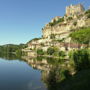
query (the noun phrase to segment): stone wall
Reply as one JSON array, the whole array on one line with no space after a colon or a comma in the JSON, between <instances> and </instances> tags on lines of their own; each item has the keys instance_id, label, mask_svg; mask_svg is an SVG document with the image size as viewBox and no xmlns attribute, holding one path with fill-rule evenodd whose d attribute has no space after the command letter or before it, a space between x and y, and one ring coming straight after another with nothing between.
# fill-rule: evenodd
<instances>
[{"instance_id":1,"label":"stone wall","mask_svg":"<svg viewBox=\"0 0 90 90\"><path fill-rule=\"evenodd\" d=\"M71 5L67 7L66 8L66 15L68 16L76 14L79 14L85 11L85 10L83 6L84 5L79 4L77 5Z\"/></svg>"}]
</instances>

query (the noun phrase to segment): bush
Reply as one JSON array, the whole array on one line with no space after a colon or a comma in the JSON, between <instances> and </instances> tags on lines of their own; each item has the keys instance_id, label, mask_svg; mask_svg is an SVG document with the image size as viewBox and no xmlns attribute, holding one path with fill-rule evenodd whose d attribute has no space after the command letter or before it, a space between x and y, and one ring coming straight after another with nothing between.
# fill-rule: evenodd
<instances>
[{"instance_id":1,"label":"bush","mask_svg":"<svg viewBox=\"0 0 90 90\"><path fill-rule=\"evenodd\" d=\"M52 22L54 23L50 22L49 25L52 26L53 26L59 23L64 21L64 17L62 18L61 18L57 21Z\"/></svg>"},{"instance_id":2,"label":"bush","mask_svg":"<svg viewBox=\"0 0 90 90\"><path fill-rule=\"evenodd\" d=\"M59 56L63 57L67 56L66 55L64 51L60 51L59 54Z\"/></svg>"},{"instance_id":3,"label":"bush","mask_svg":"<svg viewBox=\"0 0 90 90\"><path fill-rule=\"evenodd\" d=\"M90 59L89 55L90 55L88 51L89 50L83 49L82 50L78 50L73 53L72 54L72 58L74 61L76 71L77 70L81 70L90 68Z\"/></svg>"},{"instance_id":4,"label":"bush","mask_svg":"<svg viewBox=\"0 0 90 90\"><path fill-rule=\"evenodd\" d=\"M90 18L90 12L87 16L87 18Z\"/></svg>"},{"instance_id":5,"label":"bush","mask_svg":"<svg viewBox=\"0 0 90 90\"><path fill-rule=\"evenodd\" d=\"M50 39L55 39L55 35L53 34L51 34L50 37Z\"/></svg>"},{"instance_id":6,"label":"bush","mask_svg":"<svg viewBox=\"0 0 90 90\"><path fill-rule=\"evenodd\" d=\"M47 50L47 54L52 55L56 55L58 52L58 48L56 47L49 47Z\"/></svg>"},{"instance_id":7,"label":"bush","mask_svg":"<svg viewBox=\"0 0 90 90\"><path fill-rule=\"evenodd\" d=\"M48 48L47 53L47 54L52 55L53 55L55 51L54 48L50 48L52 47Z\"/></svg>"},{"instance_id":8,"label":"bush","mask_svg":"<svg viewBox=\"0 0 90 90\"><path fill-rule=\"evenodd\" d=\"M90 13L90 9L86 11L85 14L89 14Z\"/></svg>"},{"instance_id":9,"label":"bush","mask_svg":"<svg viewBox=\"0 0 90 90\"><path fill-rule=\"evenodd\" d=\"M90 27L86 28L80 29L76 31L71 33L70 36L73 41L76 42L83 44L89 44L90 42Z\"/></svg>"},{"instance_id":10,"label":"bush","mask_svg":"<svg viewBox=\"0 0 90 90\"><path fill-rule=\"evenodd\" d=\"M76 26L77 24L77 22L74 22L73 25Z\"/></svg>"},{"instance_id":11,"label":"bush","mask_svg":"<svg viewBox=\"0 0 90 90\"><path fill-rule=\"evenodd\" d=\"M42 49L38 49L37 52L38 55L44 55L44 51Z\"/></svg>"},{"instance_id":12,"label":"bush","mask_svg":"<svg viewBox=\"0 0 90 90\"><path fill-rule=\"evenodd\" d=\"M90 9L85 12L85 13L87 16L87 18L90 18Z\"/></svg>"},{"instance_id":13,"label":"bush","mask_svg":"<svg viewBox=\"0 0 90 90\"><path fill-rule=\"evenodd\" d=\"M67 20L73 20L73 18L72 17L68 17Z\"/></svg>"}]
</instances>

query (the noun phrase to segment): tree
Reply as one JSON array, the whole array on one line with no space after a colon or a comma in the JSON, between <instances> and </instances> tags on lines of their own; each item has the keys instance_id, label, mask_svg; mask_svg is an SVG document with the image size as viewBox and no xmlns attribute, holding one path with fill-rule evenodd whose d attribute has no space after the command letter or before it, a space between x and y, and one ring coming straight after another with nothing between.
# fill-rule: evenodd
<instances>
[{"instance_id":1,"label":"tree","mask_svg":"<svg viewBox=\"0 0 90 90\"><path fill-rule=\"evenodd\" d=\"M47 54L52 55L53 55L54 51L55 52L54 48L51 47L47 49Z\"/></svg>"},{"instance_id":2,"label":"tree","mask_svg":"<svg viewBox=\"0 0 90 90\"><path fill-rule=\"evenodd\" d=\"M59 56L63 57L67 56L66 55L64 51L59 51Z\"/></svg>"},{"instance_id":3,"label":"tree","mask_svg":"<svg viewBox=\"0 0 90 90\"><path fill-rule=\"evenodd\" d=\"M47 50L47 54L57 56L59 51L60 50L56 47L49 47Z\"/></svg>"},{"instance_id":4,"label":"tree","mask_svg":"<svg viewBox=\"0 0 90 90\"><path fill-rule=\"evenodd\" d=\"M37 49L37 54L40 55L44 55L44 51L41 49Z\"/></svg>"},{"instance_id":5,"label":"tree","mask_svg":"<svg viewBox=\"0 0 90 90\"><path fill-rule=\"evenodd\" d=\"M75 68L77 70L81 70L90 68L90 59L89 55L90 55L88 51L89 50L83 49L82 50L78 50L73 52L72 55L72 60L74 60Z\"/></svg>"}]
</instances>

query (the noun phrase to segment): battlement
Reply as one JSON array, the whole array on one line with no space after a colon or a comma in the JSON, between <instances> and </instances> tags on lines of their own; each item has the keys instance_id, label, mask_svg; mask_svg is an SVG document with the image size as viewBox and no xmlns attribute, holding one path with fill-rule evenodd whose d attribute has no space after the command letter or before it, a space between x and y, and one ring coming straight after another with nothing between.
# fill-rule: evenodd
<instances>
[{"instance_id":1,"label":"battlement","mask_svg":"<svg viewBox=\"0 0 90 90\"><path fill-rule=\"evenodd\" d=\"M85 11L85 10L82 4L78 4L76 5L71 5L67 7L66 8L66 15L69 16L77 14L79 14Z\"/></svg>"}]
</instances>

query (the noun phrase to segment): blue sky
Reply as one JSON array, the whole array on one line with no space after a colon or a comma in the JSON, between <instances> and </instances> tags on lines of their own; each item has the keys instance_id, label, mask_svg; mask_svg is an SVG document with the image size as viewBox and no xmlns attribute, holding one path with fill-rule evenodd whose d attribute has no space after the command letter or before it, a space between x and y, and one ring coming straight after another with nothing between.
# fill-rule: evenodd
<instances>
[{"instance_id":1,"label":"blue sky","mask_svg":"<svg viewBox=\"0 0 90 90\"><path fill-rule=\"evenodd\" d=\"M81 3L83 2L86 9L90 6L90 0L0 0L0 45L5 44L13 43L14 44L25 43L33 38L37 37L41 37L42 33L41 30L45 24L49 22L53 17L58 16L63 16L65 13L65 7L71 4L76 4Z\"/></svg>"}]
</instances>

